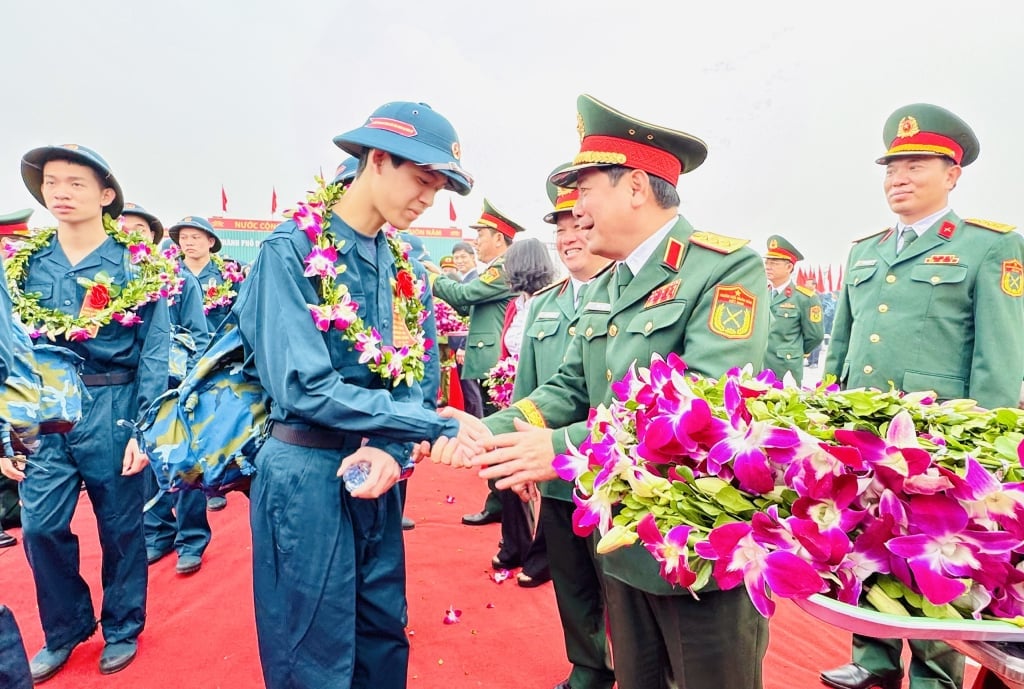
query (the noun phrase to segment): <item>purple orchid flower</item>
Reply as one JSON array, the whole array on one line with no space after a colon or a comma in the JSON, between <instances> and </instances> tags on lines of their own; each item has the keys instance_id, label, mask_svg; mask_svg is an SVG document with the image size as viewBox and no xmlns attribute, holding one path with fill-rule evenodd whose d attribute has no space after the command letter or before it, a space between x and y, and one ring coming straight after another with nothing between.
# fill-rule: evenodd
<instances>
[{"instance_id":1,"label":"purple orchid flower","mask_svg":"<svg viewBox=\"0 0 1024 689\"><path fill-rule=\"evenodd\" d=\"M969 521L967 511L956 499L943 495L923 495L913 497L910 502L911 526L917 529L918 533L892 538L886 546L894 555L906 559L922 594L933 604L940 605L950 602L967 591L969 586L961 579L971 577L983 567L979 555L987 555L1008 561L1010 551L1020 547L1023 542L1009 533L967 530Z\"/></svg>"},{"instance_id":2,"label":"purple orchid flower","mask_svg":"<svg viewBox=\"0 0 1024 689\"><path fill-rule=\"evenodd\" d=\"M652 514L648 513L637 525L637 533L644 546L659 563L661 577L672 584L690 589L698 577L688 566L689 550L688 543L691 527L687 525L677 525L664 534L660 531Z\"/></svg>"},{"instance_id":3,"label":"purple orchid flower","mask_svg":"<svg viewBox=\"0 0 1024 689\"><path fill-rule=\"evenodd\" d=\"M966 459L966 472L962 478L954 472L942 469L952 484L951 495L963 503L971 518L987 528L997 525L1019 537L1024 538L1024 484L1018 482L1002 483L973 458L969 456Z\"/></svg>"},{"instance_id":4,"label":"purple orchid flower","mask_svg":"<svg viewBox=\"0 0 1024 689\"><path fill-rule=\"evenodd\" d=\"M338 257L336 248L332 245L325 248L315 247L305 259L306 267L304 271L304 276L308 277L315 276L334 279L337 275L337 269L335 265Z\"/></svg>"},{"instance_id":5,"label":"purple orchid flower","mask_svg":"<svg viewBox=\"0 0 1024 689\"><path fill-rule=\"evenodd\" d=\"M856 447L866 463L870 465L883 485L897 492L902 491L905 479L923 473L931 463L930 455L919 444L912 418L907 410L901 410L890 422L884 439L869 431L837 429L834 434L837 442Z\"/></svg>"}]
</instances>

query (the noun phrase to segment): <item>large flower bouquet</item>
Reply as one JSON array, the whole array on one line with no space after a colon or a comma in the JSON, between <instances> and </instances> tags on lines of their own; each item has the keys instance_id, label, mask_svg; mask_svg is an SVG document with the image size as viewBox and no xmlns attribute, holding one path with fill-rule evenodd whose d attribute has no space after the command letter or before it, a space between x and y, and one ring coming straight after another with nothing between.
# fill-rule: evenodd
<instances>
[{"instance_id":1,"label":"large flower bouquet","mask_svg":"<svg viewBox=\"0 0 1024 689\"><path fill-rule=\"evenodd\" d=\"M512 402L516 372L518 364L518 355L510 355L498 361L496 365L490 369L485 379L481 383L487 390L489 399L494 406L499 409L504 409L510 406Z\"/></svg>"},{"instance_id":2,"label":"large flower bouquet","mask_svg":"<svg viewBox=\"0 0 1024 689\"><path fill-rule=\"evenodd\" d=\"M435 297L433 301L437 332L439 336L446 336L454 334L465 334L468 330L468 319L459 315L454 308L444 301Z\"/></svg>"},{"instance_id":3,"label":"large flower bouquet","mask_svg":"<svg viewBox=\"0 0 1024 689\"><path fill-rule=\"evenodd\" d=\"M613 386L615 402L591 411L589 439L554 462L560 476L577 484L575 524L579 535L600 529L599 553L640 541L658 562L664 579L697 593L712 577L722 590L744 585L757 610L769 617L775 608L771 595L803 599L819 593L856 606L865 600L880 611L943 618L996 618L1024 622L1024 497L1022 458L1024 411L1014 409L980 410L971 399L937 403L929 393L907 394L860 389L841 391L833 384L807 390L783 387L773 374L734 369L717 381L693 375L675 354L666 360L656 356L648 368L636 367Z\"/></svg>"}]
</instances>

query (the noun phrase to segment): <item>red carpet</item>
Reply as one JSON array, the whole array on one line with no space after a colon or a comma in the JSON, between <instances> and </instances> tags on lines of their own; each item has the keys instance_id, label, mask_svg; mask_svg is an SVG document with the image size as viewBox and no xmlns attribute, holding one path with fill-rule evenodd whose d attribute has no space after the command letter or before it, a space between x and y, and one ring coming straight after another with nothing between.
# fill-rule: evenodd
<instances>
[{"instance_id":1,"label":"red carpet","mask_svg":"<svg viewBox=\"0 0 1024 689\"><path fill-rule=\"evenodd\" d=\"M549 689L568 675L551 586L522 590L511 580L498 584L491 579L490 559L496 552L499 526L467 527L460 524L461 514L478 511L487 488L469 472L422 464L411 480L407 513L418 525L407 534L411 656L409 687L421 689ZM42 686L53 689L256 689L262 686L253 621L251 579L251 549L245 496L231 494L226 511L210 514L214 535L200 572L188 578L175 575L173 555L151 567L147 627L140 640L140 657L122 673L101 676L96 668L103 643L100 633L76 649L65 669ZM767 689L818 688L817 672L848 660L849 634L819 622L783 600L771 625L771 639L765 671ZM42 644L31 575L21 546L0 550L1 601L15 611L30 657ZM82 570L91 587L99 610L99 549L92 511L84 494L73 525L81 540ZM449 605L462 611L459 624L446 625L441 622ZM976 671L968 667L968 687Z\"/></svg>"}]
</instances>

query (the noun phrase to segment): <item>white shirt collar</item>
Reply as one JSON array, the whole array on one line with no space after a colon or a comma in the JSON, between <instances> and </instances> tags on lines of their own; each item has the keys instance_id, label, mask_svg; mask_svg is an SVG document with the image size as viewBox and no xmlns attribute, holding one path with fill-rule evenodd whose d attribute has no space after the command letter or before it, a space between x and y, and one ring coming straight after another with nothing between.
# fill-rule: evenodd
<instances>
[{"instance_id":1,"label":"white shirt collar","mask_svg":"<svg viewBox=\"0 0 1024 689\"><path fill-rule=\"evenodd\" d=\"M921 236L942 217L948 214L952 209L948 206L941 210L919 220L908 226L901 221L898 221L896 227L897 235L901 234L906 227L911 227L917 236Z\"/></svg>"},{"instance_id":2,"label":"white shirt collar","mask_svg":"<svg viewBox=\"0 0 1024 689\"><path fill-rule=\"evenodd\" d=\"M623 261L629 268L633 276L638 275L641 269L651 257L655 250L675 225L679 216L673 216L666 224L644 241Z\"/></svg>"}]
</instances>

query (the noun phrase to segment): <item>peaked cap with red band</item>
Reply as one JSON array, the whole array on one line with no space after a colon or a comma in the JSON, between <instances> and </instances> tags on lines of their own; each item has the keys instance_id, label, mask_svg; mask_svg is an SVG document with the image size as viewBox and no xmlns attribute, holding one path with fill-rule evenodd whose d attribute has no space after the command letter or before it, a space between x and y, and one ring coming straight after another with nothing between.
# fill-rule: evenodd
<instances>
[{"instance_id":1,"label":"peaked cap with red band","mask_svg":"<svg viewBox=\"0 0 1024 689\"><path fill-rule=\"evenodd\" d=\"M28 220L33 212L30 208L22 210L0 216L0 235L6 235L28 231Z\"/></svg>"},{"instance_id":2,"label":"peaked cap with red band","mask_svg":"<svg viewBox=\"0 0 1024 689\"><path fill-rule=\"evenodd\" d=\"M573 163L565 163L555 168L549 175L546 184L546 189L548 197L553 206L553 210L543 217L544 222L556 225L559 214L565 212L571 213L577 202L579 195L578 189L570 189L557 186L551 182L551 177L570 167Z\"/></svg>"},{"instance_id":3,"label":"peaked cap with red band","mask_svg":"<svg viewBox=\"0 0 1024 689\"><path fill-rule=\"evenodd\" d=\"M397 101L382 105L373 112L361 127L334 137L333 143L358 159L367 147L387 152L429 170L442 173L447 179L446 188L462 195L470 194L473 184L473 178L461 165L461 145L451 123L425 103Z\"/></svg>"},{"instance_id":4,"label":"peaked cap with red band","mask_svg":"<svg viewBox=\"0 0 1024 689\"><path fill-rule=\"evenodd\" d=\"M793 244L780 235L772 235L768 238L767 245L767 251L764 258L771 259L775 259L786 260L794 264L799 261L805 258L796 248Z\"/></svg>"},{"instance_id":5,"label":"peaked cap with red band","mask_svg":"<svg viewBox=\"0 0 1024 689\"><path fill-rule=\"evenodd\" d=\"M684 132L673 130L636 119L616 110L584 93L577 100L577 126L581 139L580 149L571 166L553 174L550 179L553 184L567 188L575 188L579 170L592 167L617 165L643 170L676 186L680 175L693 171L703 163L709 153L706 144L698 138Z\"/></svg>"},{"instance_id":6,"label":"peaked cap with red band","mask_svg":"<svg viewBox=\"0 0 1024 689\"><path fill-rule=\"evenodd\" d=\"M509 238L514 240L516 233L525 231L525 228L511 220L505 215L499 211L486 199L483 200L483 209L480 218L474 223L469 226L474 229L487 228L492 229Z\"/></svg>"},{"instance_id":7,"label":"peaked cap with red band","mask_svg":"<svg viewBox=\"0 0 1024 689\"><path fill-rule=\"evenodd\" d=\"M880 164L887 164L892 158L915 156L943 156L949 158L959 165L966 166L975 161L980 151L980 143L971 128L959 116L941 107L924 102L901 107L889 116L883 129L883 143L888 149L884 155L875 161Z\"/></svg>"}]
</instances>

